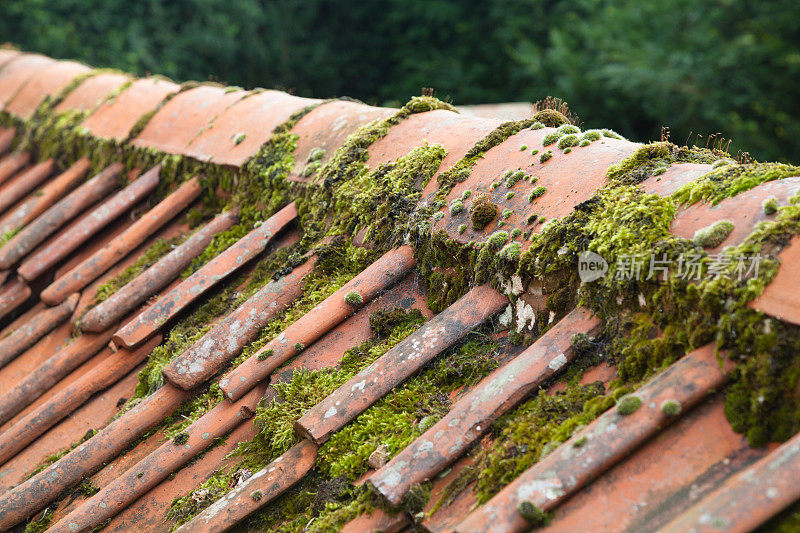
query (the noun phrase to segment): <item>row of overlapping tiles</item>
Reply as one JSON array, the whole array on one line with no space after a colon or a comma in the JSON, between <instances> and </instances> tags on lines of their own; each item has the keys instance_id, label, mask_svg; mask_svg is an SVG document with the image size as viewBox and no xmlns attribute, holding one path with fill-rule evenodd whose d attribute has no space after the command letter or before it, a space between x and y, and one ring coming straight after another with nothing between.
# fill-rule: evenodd
<instances>
[{"instance_id":1,"label":"row of overlapping tiles","mask_svg":"<svg viewBox=\"0 0 800 533\"><path fill-rule=\"evenodd\" d=\"M67 344L72 322L91 303L97 286L120 272L156 239L189 232L174 216L196 201L199 186L191 179L137 221L121 216L137 208L158 183L158 168L145 171L124 190L115 191L120 165L112 165L81 185L89 166L84 160L54 177L52 163L30 161L29 154L11 153L0 160L4 228L21 230L0 251L5 280L0 307L5 315L26 304L30 309L10 323L0 344L2 401L0 523L7 528L49 505L67 488L88 475L101 491L90 499L59 506L55 530L86 531L112 517L110 528L161 527L168 504L228 461L223 457L235 443L253 436L252 422L247 421L257 401L293 368L334 366L344 350L368 337L367 314L379 306L424 304L415 276L413 251L405 247L389 253L263 348L273 354L264 362L254 356L219 381L229 399L188 428L189 441L178 447L156 435L120 454L173 411L256 335L258 329L299 296L314 259L258 292L165 369L167 383L147 400L101 429L97 423L115 413L118 399L130 395L137 372L168 324L214 284L274 248L297 240L294 205L288 206L184 282L175 278L216 234L233 224L235 212L223 213L108 300L82 317L83 334ZM574 437L588 442L579 448L566 443L482 507L469 514L473 501L470 490L422 523L430 529L501 530L525 528L516 506L524 499L548 511L566 501L551 527L569 529L591 509L596 523L617 529L643 519L659 526L675 515L686 522L709 508L740 530L775 513L798 496L776 476L761 476L769 502L749 497L750 512L728 507L742 475L750 479L773 461L795 464L791 442L738 477L728 477L766 453L750 449L726 425L718 396L706 401L706 393L725 383L708 347L692 353L641 391L647 408L626 419L611 411ZM230 527L296 483L313 466L317 445L464 335L506 307L508 299L490 287L477 287L302 417L296 427L305 440L183 527L202 531ZM579 308L523 353L511 350L503 367L458 399L447 416L368 479L378 492L395 504L413 483L434 478L454 463L453 472L436 481L434 495L468 460L463 453L484 435L491 422L557 373L572 358L569 341L574 333L595 331L599 321ZM273 91L254 94L207 86L184 91L160 108L133 144L238 167L266 141L274 127L311 102ZM94 110L83 125L95 136L124 140L138 119L179 89L169 81L138 79L110 101L103 98L129 80L124 75L100 73L85 80L60 103L58 108ZM454 164L471 146L498 125L497 121L466 119L444 110L411 116L370 148L370 166L395 159L425 141L443 144L449 151L440 171ZM549 190L537 209L551 217L563 216L602 185L606 167L631 153L637 145L609 140L569 159L561 153L536 171ZM87 66L4 50L0 56L0 101L8 113L28 119L42 101L88 71ZM698 205L681 211L672 231L687 238L713 220L734 219L737 229L721 246L742 242L755 223L766 218L760 204L770 196L784 203L797 192L798 180L790 179L757 188L715 206ZM330 155L356 127L393 111L334 100L313 110L297 124L299 166L316 147ZM520 146L540 143L542 132L526 130L491 150L453 197L469 188L491 193L490 184L507 168L525 164ZM796 323L797 315L788 292L797 246L787 249L780 275L754 306L763 311ZM658 179L643 184L650 191L665 195L709 169L702 165L675 165ZM46 455L78 440L88 427L102 430L48 468L24 482L25 475ZM709 473L712 466L715 475L683 502L652 516L645 512ZM354 529L404 527L408 518L376 512L347 526ZM688 412L671 426L657 407L664 396L679 399ZM189 467L178 469L229 431L232 438ZM344 302L344 295L355 289L367 304L358 311ZM666 446L648 440L663 430L663 437L690 446ZM459 220L447 216L441 223L454 237ZM10 148L14 132L3 132L4 152ZM699 445L709 452L699 457L684 452ZM619 504L597 507L597 500L611 497ZM55 283L36 285L54 270ZM508 224L521 226L525 217L517 214ZM31 293L40 290L40 302L31 306ZM249 495L258 489L264 496L258 503ZM140 312L140 306L151 296L156 300ZM289 360L288 370L269 375ZM589 489L571 497L598 475ZM688 508L710 492L700 506ZM165 479L177 470L176 483ZM307 346L298 356L295 344Z\"/></svg>"}]
</instances>

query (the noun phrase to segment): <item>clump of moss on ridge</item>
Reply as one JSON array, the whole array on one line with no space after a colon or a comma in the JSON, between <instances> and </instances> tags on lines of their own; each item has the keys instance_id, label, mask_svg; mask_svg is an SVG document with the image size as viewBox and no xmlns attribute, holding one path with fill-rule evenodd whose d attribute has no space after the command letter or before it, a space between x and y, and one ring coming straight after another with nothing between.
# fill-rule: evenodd
<instances>
[{"instance_id":1,"label":"clump of moss on ridge","mask_svg":"<svg viewBox=\"0 0 800 533\"><path fill-rule=\"evenodd\" d=\"M470 219L474 230L478 231L482 230L497 217L498 211L497 205L490 201L486 195L483 195L476 198L470 206Z\"/></svg>"},{"instance_id":2,"label":"clump of moss on ridge","mask_svg":"<svg viewBox=\"0 0 800 533\"><path fill-rule=\"evenodd\" d=\"M673 198L677 203L690 205L700 201L707 201L715 205L726 198L735 196L741 192L749 190L763 183L795 176L800 176L800 167L782 163L755 163L725 165L712 170L693 182L684 185L673 194Z\"/></svg>"},{"instance_id":3,"label":"clump of moss on ridge","mask_svg":"<svg viewBox=\"0 0 800 533\"><path fill-rule=\"evenodd\" d=\"M658 171L674 163L688 162L710 164L728 154L697 147L679 147L669 142L661 141L643 145L632 154L618 163L609 167L606 175L609 180L630 184L640 183Z\"/></svg>"}]
</instances>

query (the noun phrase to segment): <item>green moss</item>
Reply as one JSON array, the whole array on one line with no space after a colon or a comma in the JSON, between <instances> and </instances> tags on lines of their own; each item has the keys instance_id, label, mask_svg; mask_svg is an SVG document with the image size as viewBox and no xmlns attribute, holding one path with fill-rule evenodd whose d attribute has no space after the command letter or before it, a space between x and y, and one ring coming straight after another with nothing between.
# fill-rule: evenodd
<instances>
[{"instance_id":1,"label":"green moss","mask_svg":"<svg viewBox=\"0 0 800 533\"><path fill-rule=\"evenodd\" d=\"M505 199L508 200L512 199L515 195L516 194L512 191L511 191L507 193L506 192Z\"/></svg>"},{"instance_id":2,"label":"green moss","mask_svg":"<svg viewBox=\"0 0 800 533\"><path fill-rule=\"evenodd\" d=\"M581 135L581 139L587 141L591 142L599 140L603 137L601 130L587 130Z\"/></svg>"},{"instance_id":3,"label":"green moss","mask_svg":"<svg viewBox=\"0 0 800 533\"><path fill-rule=\"evenodd\" d=\"M264 361L266 360L274 354L274 349L268 349L263 351L258 354L258 360L260 361Z\"/></svg>"},{"instance_id":4,"label":"green moss","mask_svg":"<svg viewBox=\"0 0 800 533\"><path fill-rule=\"evenodd\" d=\"M547 162L551 159L553 155L551 151L547 149L547 151L541 154L540 157L540 162L543 163Z\"/></svg>"},{"instance_id":5,"label":"green moss","mask_svg":"<svg viewBox=\"0 0 800 533\"><path fill-rule=\"evenodd\" d=\"M733 223L729 220L720 220L709 226L698 230L695 234L693 239L696 244L704 248L714 248L718 246L731 234L735 227Z\"/></svg>"},{"instance_id":6,"label":"green moss","mask_svg":"<svg viewBox=\"0 0 800 533\"><path fill-rule=\"evenodd\" d=\"M357 306L363 304L363 298L357 291L351 291L346 294L344 299L347 304L353 306Z\"/></svg>"},{"instance_id":7,"label":"green moss","mask_svg":"<svg viewBox=\"0 0 800 533\"><path fill-rule=\"evenodd\" d=\"M22 230L22 227L20 227L4 232L0 238L0 249L17 234Z\"/></svg>"},{"instance_id":8,"label":"green moss","mask_svg":"<svg viewBox=\"0 0 800 533\"><path fill-rule=\"evenodd\" d=\"M581 437L572 442L572 446L575 448L579 448L584 446L588 441L588 437L584 435L584 436Z\"/></svg>"},{"instance_id":9,"label":"green moss","mask_svg":"<svg viewBox=\"0 0 800 533\"><path fill-rule=\"evenodd\" d=\"M477 448L473 453L474 468L471 473L469 481L460 480L461 486L475 480L474 492L479 502L484 503L533 464L542 456L545 446L566 441L578 426L589 422L611 406L603 393L603 386L598 383L584 386L569 384L566 390L549 394L544 390L540 390L532 397L501 417L492 425L490 445Z\"/></svg>"},{"instance_id":10,"label":"green moss","mask_svg":"<svg viewBox=\"0 0 800 533\"><path fill-rule=\"evenodd\" d=\"M551 145L557 142L561 139L564 134L557 131L553 131L545 135L542 140L542 145L546 147Z\"/></svg>"},{"instance_id":11,"label":"green moss","mask_svg":"<svg viewBox=\"0 0 800 533\"><path fill-rule=\"evenodd\" d=\"M778 209L778 205L776 199L773 197L769 198L763 202L762 207L763 210L766 215L772 215L776 213Z\"/></svg>"},{"instance_id":12,"label":"green moss","mask_svg":"<svg viewBox=\"0 0 800 533\"><path fill-rule=\"evenodd\" d=\"M442 199L447 197L454 186L466 180L472 168L484 155L490 149L500 144L505 140L533 124L534 120L529 119L519 121L503 123L478 142L455 164L449 169L438 176L439 187L436 194L436 199Z\"/></svg>"},{"instance_id":13,"label":"green moss","mask_svg":"<svg viewBox=\"0 0 800 533\"><path fill-rule=\"evenodd\" d=\"M531 155L535 155L539 153L539 150L538 149L534 149L533 151L532 149Z\"/></svg>"},{"instance_id":14,"label":"green moss","mask_svg":"<svg viewBox=\"0 0 800 533\"><path fill-rule=\"evenodd\" d=\"M795 502L767 521L754 530L754 533L793 533L800 530L800 502Z\"/></svg>"},{"instance_id":15,"label":"green moss","mask_svg":"<svg viewBox=\"0 0 800 533\"><path fill-rule=\"evenodd\" d=\"M591 143L591 141L587 140L581 140L579 144L580 147L585 147L590 145Z\"/></svg>"},{"instance_id":16,"label":"green moss","mask_svg":"<svg viewBox=\"0 0 800 533\"><path fill-rule=\"evenodd\" d=\"M532 202L539 198L545 194L547 190L544 186L535 186L529 194L528 199L529 202Z\"/></svg>"},{"instance_id":17,"label":"green moss","mask_svg":"<svg viewBox=\"0 0 800 533\"><path fill-rule=\"evenodd\" d=\"M55 512L49 508L47 508L42 512L40 517L31 521L25 526L24 533L42 533L50 527Z\"/></svg>"},{"instance_id":18,"label":"green moss","mask_svg":"<svg viewBox=\"0 0 800 533\"><path fill-rule=\"evenodd\" d=\"M570 153L572 149L569 147L568 147L564 149L564 154L568 154Z\"/></svg>"},{"instance_id":19,"label":"green moss","mask_svg":"<svg viewBox=\"0 0 800 533\"><path fill-rule=\"evenodd\" d=\"M681 413L682 409L681 405L678 401L674 400L666 400L661 404L660 408L663 414L670 417L676 416Z\"/></svg>"},{"instance_id":20,"label":"green moss","mask_svg":"<svg viewBox=\"0 0 800 533\"><path fill-rule=\"evenodd\" d=\"M632 154L618 163L609 167L607 174L608 180L631 184L639 183L651 176L664 172L669 165L682 162L701 163L710 163L728 154L695 147L680 147L668 142L655 142L643 145Z\"/></svg>"},{"instance_id":21,"label":"green moss","mask_svg":"<svg viewBox=\"0 0 800 533\"><path fill-rule=\"evenodd\" d=\"M493 248L498 249L508 241L509 237L509 233L501 230L493 233L487 240L488 245Z\"/></svg>"},{"instance_id":22,"label":"green moss","mask_svg":"<svg viewBox=\"0 0 800 533\"><path fill-rule=\"evenodd\" d=\"M532 118L534 121L542 124L547 127L558 127L569 122L568 118L560 112L554 109L542 109L534 114Z\"/></svg>"},{"instance_id":23,"label":"green moss","mask_svg":"<svg viewBox=\"0 0 800 533\"><path fill-rule=\"evenodd\" d=\"M82 438L68 447L54 454L46 456L44 460L37 465L31 472L26 475L26 480L44 470L80 445L96 434L94 430L90 429Z\"/></svg>"},{"instance_id":24,"label":"green moss","mask_svg":"<svg viewBox=\"0 0 800 533\"><path fill-rule=\"evenodd\" d=\"M607 174L608 180L620 180L628 173L641 167L645 164L653 160L665 158L670 155L670 144L666 142L656 142L643 145L632 154L618 163L609 167Z\"/></svg>"},{"instance_id":25,"label":"green moss","mask_svg":"<svg viewBox=\"0 0 800 533\"><path fill-rule=\"evenodd\" d=\"M514 172L509 172L506 178L505 185L507 188L511 188L517 183L522 180L526 178L525 174L522 170L518 170Z\"/></svg>"},{"instance_id":26,"label":"green moss","mask_svg":"<svg viewBox=\"0 0 800 533\"><path fill-rule=\"evenodd\" d=\"M527 145L524 145L524 144L520 146L520 151L525 151L527 149Z\"/></svg>"},{"instance_id":27,"label":"green moss","mask_svg":"<svg viewBox=\"0 0 800 533\"><path fill-rule=\"evenodd\" d=\"M95 295L94 302L97 303L104 301L136 277L153 265L179 245L189 237L189 235L185 235L168 239L159 239L140 255L138 259L121 273L107 282L99 286Z\"/></svg>"},{"instance_id":28,"label":"green moss","mask_svg":"<svg viewBox=\"0 0 800 533\"><path fill-rule=\"evenodd\" d=\"M627 416L634 413L642 405L642 399L635 395L629 394L621 397L617 402L617 406L616 410L619 415L623 416Z\"/></svg>"},{"instance_id":29,"label":"green moss","mask_svg":"<svg viewBox=\"0 0 800 533\"><path fill-rule=\"evenodd\" d=\"M470 217L473 229L479 231L483 229L493 220L497 217L498 211L497 205L490 201L487 196L483 195L476 198L470 206Z\"/></svg>"},{"instance_id":30,"label":"green moss","mask_svg":"<svg viewBox=\"0 0 800 533\"><path fill-rule=\"evenodd\" d=\"M505 261L516 261L519 259L521 252L521 244L517 242L507 243L499 252L497 256L501 259Z\"/></svg>"},{"instance_id":31,"label":"green moss","mask_svg":"<svg viewBox=\"0 0 800 533\"><path fill-rule=\"evenodd\" d=\"M542 122L536 121L530 127L531 130L534 130L543 129L545 126Z\"/></svg>"},{"instance_id":32,"label":"green moss","mask_svg":"<svg viewBox=\"0 0 800 533\"><path fill-rule=\"evenodd\" d=\"M457 230L459 234L463 234L466 230L467 228L466 224L463 224L459 225Z\"/></svg>"},{"instance_id":33,"label":"green moss","mask_svg":"<svg viewBox=\"0 0 800 533\"><path fill-rule=\"evenodd\" d=\"M730 164L722 166L709 172L693 182L683 186L673 194L674 201L684 204L691 204L701 201L707 201L715 205L724 199L751 189L762 183L800 175L800 167L781 163L756 163L743 164Z\"/></svg>"},{"instance_id":34,"label":"green moss","mask_svg":"<svg viewBox=\"0 0 800 533\"><path fill-rule=\"evenodd\" d=\"M523 517L530 526L535 528L546 525L549 521L549 515L543 511L536 505L528 501L524 501L519 504L518 509L519 514Z\"/></svg>"},{"instance_id":35,"label":"green moss","mask_svg":"<svg viewBox=\"0 0 800 533\"><path fill-rule=\"evenodd\" d=\"M456 199L451 202L450 207L451 208L449 208L451 216L459 213L464 210L464 205L462 200L460 199Z\"/></svg>"}]
</instances>

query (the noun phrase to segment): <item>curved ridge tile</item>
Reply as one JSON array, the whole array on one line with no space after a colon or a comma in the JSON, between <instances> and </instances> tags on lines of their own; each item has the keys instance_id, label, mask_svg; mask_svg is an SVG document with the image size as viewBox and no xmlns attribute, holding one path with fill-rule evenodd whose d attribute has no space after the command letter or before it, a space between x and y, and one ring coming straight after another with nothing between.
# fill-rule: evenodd
<instances>
[{"instance_id":1,"label":"curved ridge tile","mask_svg":"<svg viewBox=\"0 0 800 533\"><path fill-rule=\"evenodd\" d=\"M106 98L132 79L127 74L106 72L101 72L93 75L88 78L66 96L55 108L55 113L60 113L72 110L79 111L91 111L97 107Z\"/></svg>"},{"instance_id":2,"label":"curved ridge tile","mask_svg":"<svg viewBox=\"0 0 800 533\"><path fill-rule=\"evenodd\" d=\"M122 141L126 139L140 118L155 110L164 99L180 91L180 86L170 81L158 78L144 78L135 80L113 99L104 101L92 114L83 121L82 126L88 130L94 136Z\"/></svg>"},{"instance_id":3,"label":"curved ridge tile","mask_svg":"<svg viewBox=\"0 0 800 533\"><path fill-rule=\"evenodd\" d=\"M469 208L452 215L446 208L443 218L435 223L434 228L446 230L450 237L463 243L479 239L499 229L498 223L503 220L502 230L510 232L514 229L540 231L542 224L528 225L527 216L533 212L549 220L565 217L573 211L574 206L591 198L597 189L606 184L606 173L609 166L632 154L640 145L627 141L605 137L585 147L575 147L568 155L551 145L545 148L541 143L545 135L554 131L551 127L535 130L525 129L486 151L485 156L476 163L465 181L457 184L446 198L448 203L457 198L461 198L465 191L471 191L470 202L482 194L511 212L508 218L498 217L483 229L475 231L469 219ZM520 180L509 189L505 185L492 188L493 182L505 182L505 171L516 171L517 167L536 180L534 184L529 180ZM535 187L545 187L544 195L530 202L529 195ZM540 163L540 155L549 149L553 151L553 157L544 163ZM458 226L466 223L466 231L458 234ZM532 156L533 148L540 151ZM506 196L513 192L512 199Z\"/></svg>"},{"instance_id":4,"label":"curved ridge tile","mask_svg":"<svg viewBox=\"0 0 800 533\"><path fill-rule=\"evenodd\" d=\"M800 325L800 294L798 294L798 279L800 279L800 237L793 237L789 244L778 256L781 263L775 276L758 297L747 305L751 308L792 324Z\"/></svg>"},{"instance_id":5,"label":"curved ridge tile","mask_svg":"<svg viewBox=\"0 0 800 533\"><path fill-rule=\"evenodd\" d=\"M323 155L319 160L323 165L331 158L336 149L342 145L349 135L353 134L362 126L374 120L383 119L394 113L395 109L374 107L359 103L341 100L333 100L317 107L299 120L290 131L298 136L297 147L294 153L295 167L289 174L289 179L296 181L308 181L300 175L313 149L320 149L324 151Z\"/></svg>"},{"instance_id":6,"label":"curved ridge tile","mask_svg":"<svg viewBox=\"0 0 800 533\"><path fill-rule=\"evenodd\" d=\"M185 154L199 160L240 167L246 160L255 155L264 143L268 141L274 129L290 118L292 114L304 108L321 102L320 100L298 97L278 91L265 91L242 98L223 111L213 120L213 124L198 135L185 150Z\"/></svg>"},{"instance_id":7,"label":"curved ridge tile","mask_svg":"<svg viewBox=\"0 0 800 533\"><path fill-rule=\"evenodd\" d=\"M45 56L37 54L21 54L6 63L0 71L0 111L4 110L6 106L33 74L55 63L55 60Z\"/></svg>"},{"instance_id":8,"label":"curved ridge tile","mask_svg":"<svg viewBox=\"0 0 800 533\"><path fill-rule=\"evenodd\" d=\"M669 196L678 190L682 186L695 181L702 176L712 170L712 165L708 164L690 163L676 163L668 167L664 173L656 176L652 176L641 182L641 185L646 192L664 197Z\"/></svg>"},{"instance_id":9,"label":"curved ridge tile","mask_svg":"<svg viewBox=\"0 0 800 533\"><path fill-rule=\"evenodd\" d=\"M242 90L229 91L225 88L212 86L200 86L180 93L170 100L150 119L142 132L132 141L132 145L147 148L153 148L172 154L188 155L187 147L194 139L213 124L214 119L227 108L244 97L247 93Z\"/></svg>"},{"instance_id":10,"label":"curved ridge tile","mask_svg":"<svg viewBox=\"0 0 800 533\"><path fill-rule=\"evenodd\" d=\"M36 110L46 97L55 95L70 84L78 76L92 71L88 66L73 61L58 61L53 64L36 71L29 80L7 104L5 110L10 113L26 119L31 118Z\"/></svg>"},{"instance_id":11,"label":"curved ridge tile","mask_svg":"<svg viewBox=\"0 0 800 533\"><path fill-rule=\"evenodd\" d=\"M19 51L12 49L4 48L0 48L0 70L6 64L23 53Z\"/></svg>"},{"instance_id":12,"label":"curved ridge tile","mask_svg":"<svg viewBox=\"0 0 800 533\"><path fill-rule=\"evenodd\" d=\"M439 109L420 113L414 113L390 129L386 136L377 141L368 148L369 158L366 164L373 170L381 164L395 161L417 147L426 144L441 144L447 151L438 172L444 172L457 162L479 141L484 138L501 124L501 120L484 119L464 116L452 111ZM436 191L437 184L435 176L423 191L423 196Z\"/></svg>"},{"instance_id":13,"label":"curved ridge tile","mask_svg":"<svg viewBox=\"0 0 800 533\"><path fill-rule=\"evenodd\" d=\"M679 208L669 230L676 236L692 239L697 231L710 226L721 220L728 220L734 223L734 227L730 234L716 247L708 249L709 253L717 252L728 246L734 246L743 242L751 233L758 222L774 219L774 215L766 215L763 205L766 200L774 198L779 206L788 205L790 199L800 191L800 177L788 177L781 180L766 182L730 198L725 199L715 205L699 202L692 205Z\"/></svg>"}]
</instances>

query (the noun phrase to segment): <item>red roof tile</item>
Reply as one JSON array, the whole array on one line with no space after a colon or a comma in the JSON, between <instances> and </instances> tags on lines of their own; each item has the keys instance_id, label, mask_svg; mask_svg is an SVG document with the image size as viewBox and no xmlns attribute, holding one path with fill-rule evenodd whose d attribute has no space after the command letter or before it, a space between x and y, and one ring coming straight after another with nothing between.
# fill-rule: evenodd
<instances>
[{"instance_id":1,"label":"red roof tile","mask_svg":"<svg viewBox=\"0 0 800 533\"><path fill-rule=\"evenodd\" d=\"M212 125L215 118L229 107L249 94L241 90L228 91L224 88L211 86L200 86L178 94L157 111L137 138L132 141L133 145L148 148L153 148L174 154L188 154L188 148L192 141Z\"/></svg>"},{"instance_id":2,"label":"red roof tile","mask_svg":"<svg viewBox=\"0 0 800 533\"><path fill-rule=\"evenodd\" d=\"M105 102L81 124L94 136L113 139L119 141L125 140L141 117L155 110L162 101L179 90L179 86L167 80L156 78L145 78L136 80L113 99Z\"/></svg>"},{"instance_id":3,"label":"red roof tile","mask_svg":"<svg viewBox=\"0 0 800 533\"><path fill-rule=\"evenodd\" d=\"M5 110L14 115L24 118L30 118L46 97L55 95L64 88L78 76L90 72L91 68L78 63L66 61L59 61L35 71L30 78L20 89L13 98L7 102Z\"/></svg>"},{"instance_id":4,"label":"red roof tile","mask_svg":"<svg viewBox=\"0 0 800 533\"><path fill-rule=\"evenodd\" d=\"M314 149L322 150L322 156L319 160L322 164L328 161L337 147L341 146L348 136L353 133L360 127L376 119L384 119L395 111L387 108L377 108L349 101L333 100L317 107L300 119L291 131L298 136L297 148L294 152L295 159L298 163L289 175L291 180L306 181L300 175L309 157Z\"/></svg>"},{"instance_id":5,"label":"red roof tile","mask_svg":"<svg viewBox=\"0 0 800 533\"><path fill-rule=\"evenodd\" d=\"M92 111L116 90L120 89L123 85L131 80L130 76L123 74L102 72L93 75L84 81L64 98L56 107L55 111L59 113L71 110L86 111Z\"/></svg>"},{"instance_id":6,"label":"red roof tile","mask_svg":"<svg viewBox=\"0 0 800 533\"><path fill-rule=\"evenodd\" d=\"M186 148L185 153L200 160L229 165L240 166L249 158L255 155L259 149L269 138L274 128L286 121L294 113L306 107L321 102L318 100L296 97L278 91L268 91L249 95L242 98L220 113L207 128L202 131Z\"/></svg>"},{"instance_id":7,"label":"red roof tile","mask_svg":"<svg viewBox=\"0 0 800 533\"><path fill-rule=\"evenodd\" d=\"M35 73L57 63L48 57L36 54L22 54L5 63L0 71L0 110L4 110L8 104L31 77Z\"/></svg>"}]
</instances>

